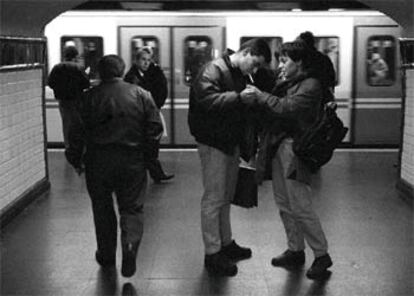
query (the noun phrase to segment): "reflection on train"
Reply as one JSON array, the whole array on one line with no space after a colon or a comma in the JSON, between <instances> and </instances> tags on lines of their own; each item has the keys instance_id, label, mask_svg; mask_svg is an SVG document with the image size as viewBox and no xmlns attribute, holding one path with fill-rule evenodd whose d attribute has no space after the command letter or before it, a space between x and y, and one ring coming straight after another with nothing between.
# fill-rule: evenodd
<instances>
[{"instance_id":1,"label":"reflection on train","mask_svg":"<svg viewBox=\"0 0 414 296\"><path fill-rule=\"evenodd\" d=\"M49 72L53 65L61 61L64 47L71 44L78 48L84 68L90 68L90 76L93 81L97 79L97 60L105 54L119 54L125 60L127 69L133 64L136 50L143 46L151 46L154 51L154 60L161 66L169 81L169 97L162 111L167 123L168 136L162 139L162 145L183 147L196 144L189 132L187 124L188 100L189 88L194 77L202 65L220 55L226 48L237 49L242 42L252 37L262 37L267 41L273 51L277 51L283 42L291 41L303 31L311 31L316 36L316 48L330 57L337 73L337 83L335 91L339 115L350 130L344 142L354 146L368 145L387 146L399 145L400 134L401 94L397 42L402 30L394 21L380 13L371 11L317 12L213 12L209 13L163 12L86 12L67 12L58 17L46 26L45 31L48 41L48 55ZM60 119L56 102L50 89L46 89L48 143L57 144L62 142ZM277 66L277 60L270 63L273 68Z\"/></svg>"}]
</instances>

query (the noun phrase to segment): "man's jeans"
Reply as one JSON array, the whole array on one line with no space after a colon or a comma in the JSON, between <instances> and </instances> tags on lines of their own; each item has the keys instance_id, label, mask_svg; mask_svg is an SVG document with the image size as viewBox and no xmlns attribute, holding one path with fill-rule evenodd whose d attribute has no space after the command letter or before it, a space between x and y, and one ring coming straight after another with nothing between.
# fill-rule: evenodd
<instances>
[{"instance_id":1,"label":"man's jeans","mask_svg":"<svg viewBox=\"0 0 414 296\"><path fill-rule=\"evenodd\" d=\"M328 246L326 238L321 226L319 219L312 207L312 196L311 187L307 184L293 180L287 178L288 170L294 156L291 139L286 139L281 144L277 152L272 161L272 181L275 201L280 211L280 215L284 225L287 237L289 250L294 251L300 251L305 249L304 240L308 243L316 257L326 255Z\"/></svg>"},{"instance_id":2,"label":"man's jeans","mask_svg":"<svg viewBox=\"0 0 414 296\"><path fill-rule=\"evenodd\" d=\"M222 247L232 243L232 236L230 220L230 207L235 191L238 173L239 153L238 148L232 157L213 147L198 143L198 150L201 161L202 173L204 192L201 203L201 225L206 254L213 254L218 252Z\"/></svg>"}]
</instances>

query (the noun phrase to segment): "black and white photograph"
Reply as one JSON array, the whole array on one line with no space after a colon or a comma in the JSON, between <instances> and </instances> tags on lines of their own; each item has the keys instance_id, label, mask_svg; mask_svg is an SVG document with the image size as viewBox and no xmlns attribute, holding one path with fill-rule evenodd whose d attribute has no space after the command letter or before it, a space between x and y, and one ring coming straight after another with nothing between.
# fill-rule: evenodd
<instances>
[{"instance_id":1,"label":"black and white photograph","mask_svg":"<svg viewBox=\"0 0 414 296\"><path fill-rule=\"evenodd\" d=\"M410 0L324 0L205 0L0 0L0 296L392 296L414 296L414 2Z\"/></svg>"}]
</instances>

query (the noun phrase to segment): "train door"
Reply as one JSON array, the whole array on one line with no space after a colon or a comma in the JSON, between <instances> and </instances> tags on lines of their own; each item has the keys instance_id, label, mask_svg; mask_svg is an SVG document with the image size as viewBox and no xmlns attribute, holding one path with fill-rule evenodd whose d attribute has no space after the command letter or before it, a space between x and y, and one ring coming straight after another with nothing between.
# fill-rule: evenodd
<instances>
[{"instance_id":1,"label":"train door","mask_svg":"<svg viewBox=\"0 0 414 296\"><path fill-rule=\"evenodd\" d=\"M202 65L218 56L223 49L223 29L218 27L120 27L120 44L119 49L121 55L125 61L128 70L134 61L134 53L136 49L142 46L151 46L154 50L154 59L162 68L168 80L169 93L170 95L162 109L167 128L167 136L163 138L161 143L170 146L182 146L195 145L194 138L191 136L188 128L187 119L189 104L189 88L193 79Z\"/></svg>"},{"instance_id":2,"label":"train door","mask_svg":"<svg viewBox=\"0 0 414 296\"><path fill-rule=\"evenodd\" d=\"M357 145L359 144L378 145L399 145L400 135L401 95L401 86L399 70L399 54L397 47L400 30L397 26L360 26L356 28L356 46L355 93L353 123L353 143Z\"/></svg>"},{"instance_id":3,"label":"train door","mask_svg":"<svg viewBox=\"0 0 414 296\"><path fill-rule=\"evenodd\" d=\"M224 30L220 27L180 27L174 29L173 35L174 53L174 66L173 107L174 129L174 143L182 146L195 144L194 138L190 134L187 122L187 118L189 105L189 89L193 80L202 66L209 61L219 56L223 49L222 38Z\"/></svg>"},{"instance_id":4,"label":"train door","mask_svg":"<svg viewBox=\"0 0 414 296\"><path fill-rule=\"evenodd\" d=\"M166 125L166 131L161 141L162 144L172 144L173 135L172 137L171 110L172 110L171 97L171 56L170 54L171 50L170 33L171 29L167 27L120 27L120 36L119 51L121 56L124 60L126 65L126 71L128 71L133 63L134 62L137 49L143 46L148 46L152 47L154 53L153 58L154 60L163 70L168 82L169 95L161 111L163 115Z\"/></svg>"}]
</instances>

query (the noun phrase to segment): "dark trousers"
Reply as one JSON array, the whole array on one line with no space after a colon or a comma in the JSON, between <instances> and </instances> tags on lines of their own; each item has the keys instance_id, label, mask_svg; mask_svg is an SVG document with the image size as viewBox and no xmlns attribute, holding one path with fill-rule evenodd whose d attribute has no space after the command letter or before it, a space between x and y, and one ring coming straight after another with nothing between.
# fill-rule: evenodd
<instances>
[{"instance_id":1,"label":"dark trousers","mask_svg":"<svg viewBox=\"0 0 414 296\"><path fill-rule=\"evenodd\" d=\"M150 177L154 180L160 180L165 174L163 170L160 162L158 158L159 156L159 150L160 142L156 142L158 143L154 146L152 151L151 151L149 159L146 162L146 166L150 175Z\"/></svg>"},{"instance_id":2,"label":"dark trousers","mask_svg":"<svg viewBox=\"0 0 414 296\"><path fill-rule=\"evenodd\" d=\"M78 124L81 120L78 109L79 102L76 100L58 100L59 105L59 109L62 121L62 130L65 148L68 148L69 142L69 131L72 127L74 124Z\"/></svg>"},{"instance_id":3,"label":"dark trousers","mask_svg":"<svg viewBox=\"0 0 414 296\"><path fill-rule=\"evenodd\" d=\"M113 203L112 194L115 193L117 201L120 220L121 238L122 247L126 246L127 242L138 246L143 234L143 208L147 179L145 165L143 159L143 154L135 150L117 146L119 147L104 147L88 149L85 159L85 172L87 189L91 199L98 250L106 257L110 257L115 255L117 242L117 220Z\"/></svg>"}]
</instances>

